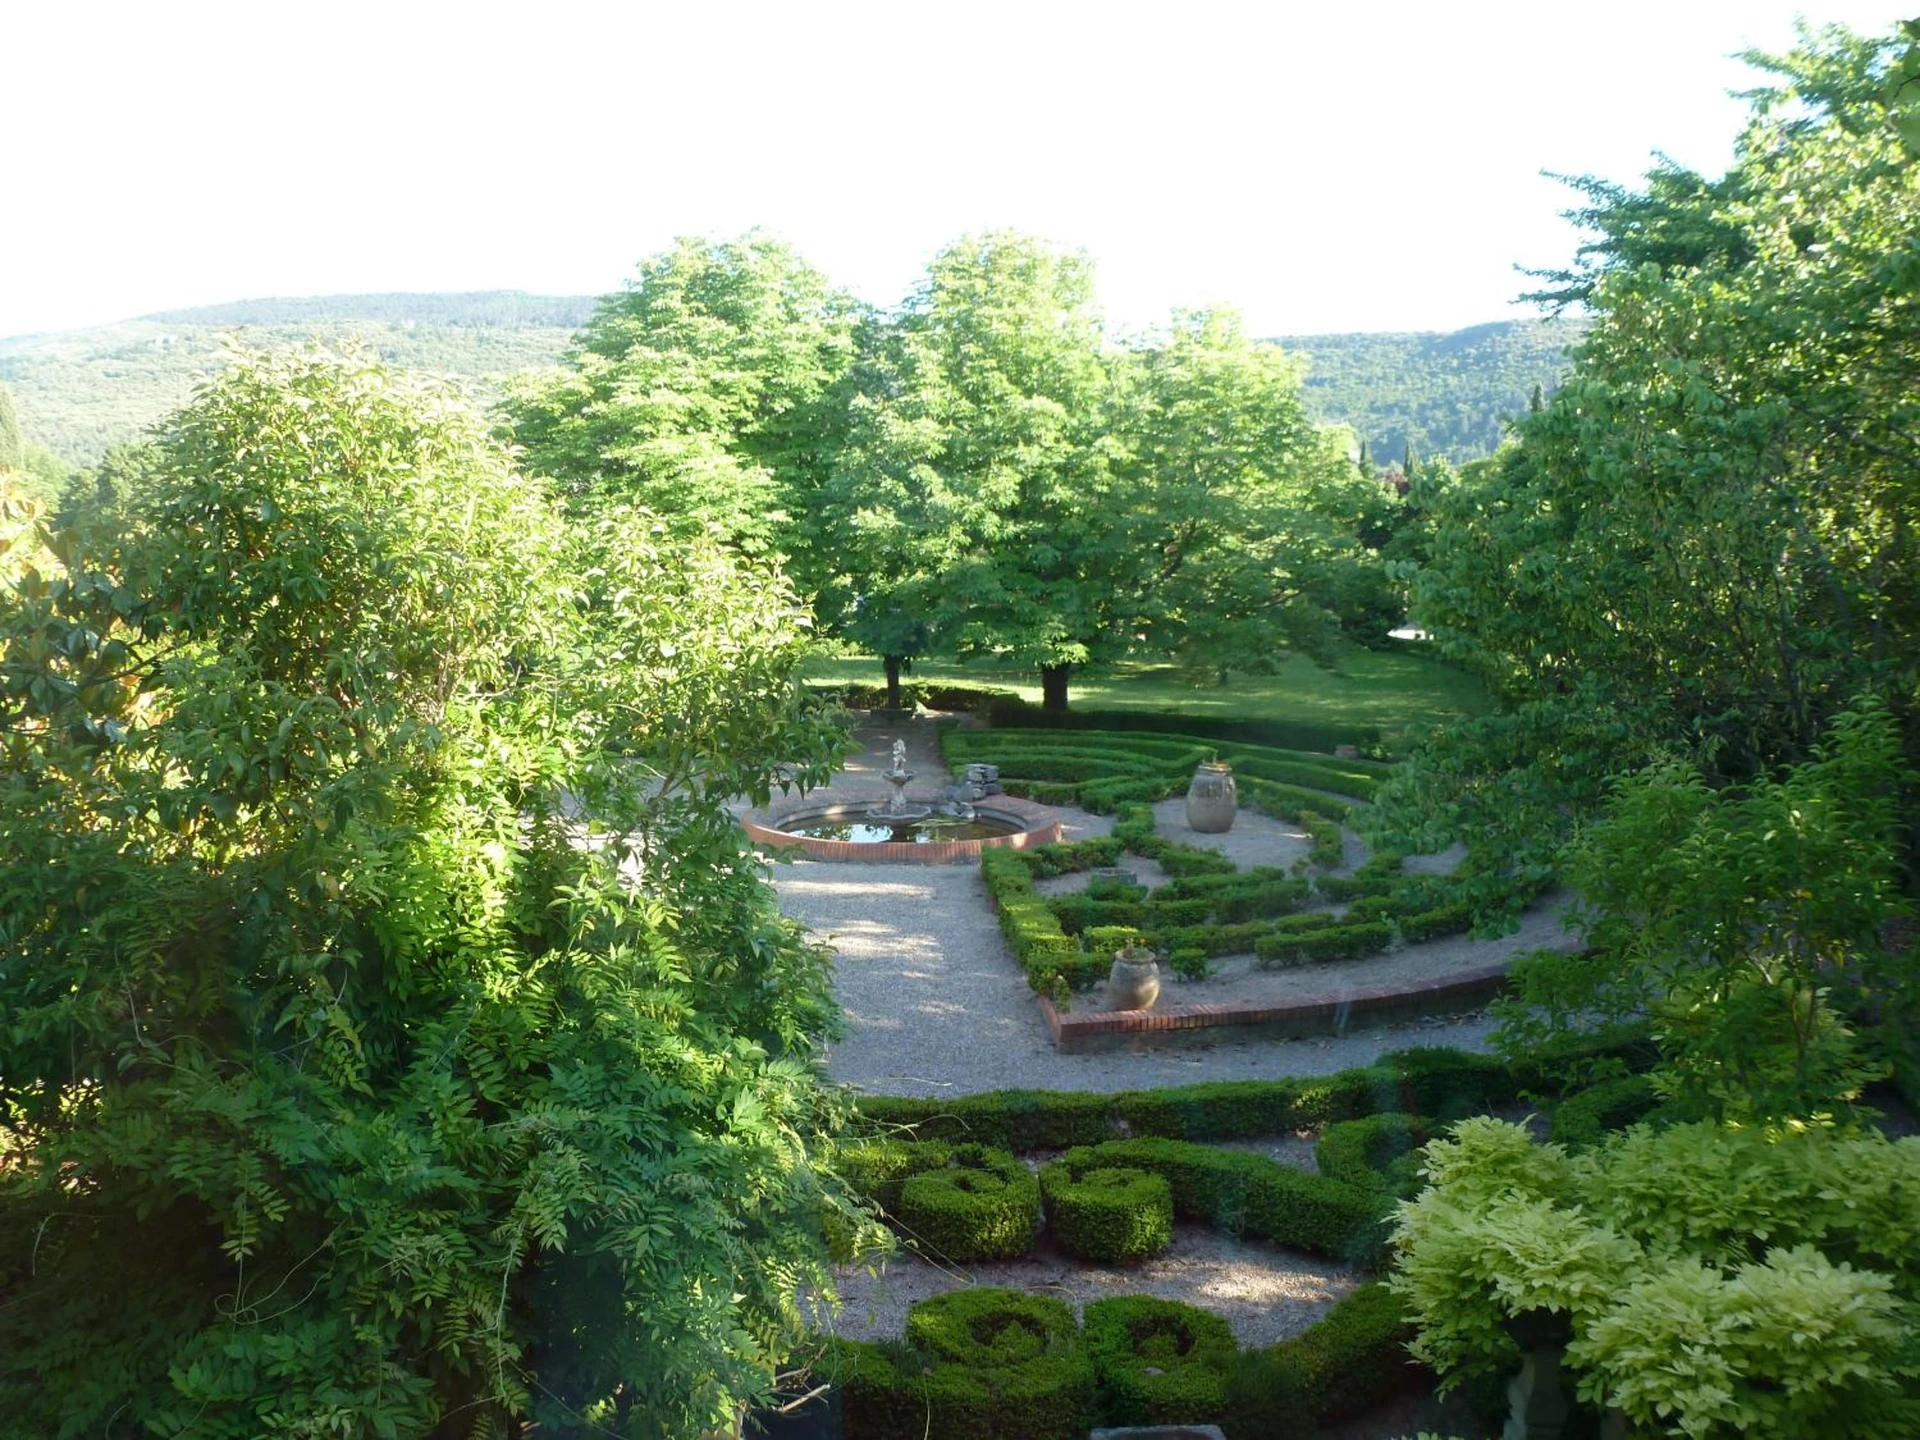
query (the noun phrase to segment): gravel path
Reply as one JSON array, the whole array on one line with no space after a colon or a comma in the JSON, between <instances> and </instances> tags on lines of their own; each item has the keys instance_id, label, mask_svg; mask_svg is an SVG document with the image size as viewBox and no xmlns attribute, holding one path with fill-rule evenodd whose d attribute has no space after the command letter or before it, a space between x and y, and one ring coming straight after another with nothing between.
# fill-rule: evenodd
<instances>
[{"instance_id":1,"label":"gravel path","mask_svg":"<svg viewBox=\"0 0 1920 1440\"><path fill-rule=\"evenodd\" d=\"M871 1093L935 1096L1007 1088L1112 1090L1192 1083L1203 1080L1324 1074L1368 1063L1385 1051L1419 1043L1483 1049L1490 1022L1480 1013L1309 1040L1224 1040L1210 1046L1174 1045L1112 1053L1060 1054L1053 1049L1037 1004L994 921L977 866L890 866L796 860L780 863L772 871L782 908L837 951L836 991L847 1016L846 1034L829 1055L829 1076ZM1491 942L1452 937L1356 962L1277 971L1255 970L1250 957L1224 958L1216 977L1200 983L1167 982L1162 1003L1173 1005L1229 1000L1266 1001L1452 973L1530 948L1568 944L1555 902L1530 910L1517 933ZM1186 830L1178 799L1155 807L1159 828L1185 842L1211 844L1242 864L1289 864L1305 852L1305 837L1290 824L1244 811L1225 835L1200 836ZM931 724L916 723L862 734L863 748L832 788L851 797L878 794L893 736L907 740L909 766L920 778L910 791L935 793L943 780ZM1069 839L1110 832L1111 818L1062 809ZM1084 877L1059 877L1052 886L1084 884ZM1432 868L1449 868L1457 856L1435 857ZM1098 991L1075 1002L1097 1007Z\"/></svg>"},{"instance_id":2,"label":"gravel path","mask_svg":"<svg viewBox=\"0 0 1920 1440\"><path fill-rule=\"evenodd\" d=\"M1018 1260L954 1267L936 1266L903 1249L876 1276L856 1267L842 1267L837 1274L842 1310L820 1324L824 1331L857 1340L896 1338L903 1334L907 1307L915 1301L955 1289L977 1286L1003 1286L1065 1299L1078 1313L1088 1301L1114 1295L1148 1295L1200 1305L1227 1320L1242 1347L1267 1346L1302 1332L1358 1285L1361 1277L1353 1268L1294 1251L1234 1239L1202 1226L1178 1225L1169 1248L1156 1257L1129 1265L1100 1265L1065 1255L1044 1238L1033 1253Z\"/></svg>"}]
</instances>

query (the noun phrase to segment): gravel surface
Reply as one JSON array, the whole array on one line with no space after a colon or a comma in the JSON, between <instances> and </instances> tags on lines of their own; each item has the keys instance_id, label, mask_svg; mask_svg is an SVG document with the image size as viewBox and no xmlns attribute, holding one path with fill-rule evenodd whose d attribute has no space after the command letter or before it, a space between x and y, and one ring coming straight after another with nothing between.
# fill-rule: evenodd
<instances>
[{"instance_id":1,"label":"gravel surface","mask_svg":"<svg viewBox=\"0 0 1920 1440\"><path fill-rule=\"evenodd\" d=\"M1490 1020L1477 1013L1331 1037L1289 1040L1223 1040L1211 1045L1167 1045L1113 1053L1059 1054L1053 1048L1037 1004L991 913L977 865L912 866L802 861L778 863L772 873L783 909L836 949L836 992L847 1016L846 1034L829 1055L829 1076L871 1093L935 1096L1008 1088L1045 1088L1108 1091L1222 1079L1324 1074L1367 1063L1387 1050L1423 1043L1483 1050ZM1164 982L1162 1005L1241 1001L1259 1003L1450 974L1529 948L1568 945L1553 897L1527 914L1518 933L1491 942L1451 937L1355 962L1276 971L1256 970L1250 957L1225 957L1207 982ZM1182 800L1156 805L1156 825L1175 839L1217 848L1241 865L1289 865L1306 852L1305 836L1288 823L1243 811L1227 833L1201 836L1185 829ZM863 746L831 789L854 798L878 794L894 735L906 740L913 793L936 794L944 781L931 723L918 721L861 732ZM1112 818L1061 808L1069 840L1110 832ZM1084 875L1044 881L1050 890L1085 885ZM1157 868L1128 856L1129 865L1151 881ZM1094 1009L1102 1003L1097 990L1074 1003ZM1435 868L1449 867L1455 856L1431 860Z\"/></svg>"},{"instance_id":2,"label":"gravel surface","mask_svg":"<svg viewBox=\"0 0 1920 1440\"><path fill-rule=\"evenodd\" d=\"M1114 1295L1143 1294L1200 1305L1227 1320L1241 1346L1267 1346L1296 1334L1320 1320L1332 1304L1356 1288L1362 1277L1353 1268L1293 1251L1234 1239L1201 1226L1178 1225L1169 1248L1158 1256L1129 1265L1100 1265L1067 1256L1044 1238L1033 1254L1017 1260L956 1267L934 1266L906 1249L895 1254L876 1276L853 1266L838 1270L841 1312L821 1322L823 1331L858 1340L896 1338L903 1333L907 1308L915 1301L955 1289L977 1286L1001 1286L1066 1299L1078 1313L1087 1301Z\"/></svg>"}]
</instances>

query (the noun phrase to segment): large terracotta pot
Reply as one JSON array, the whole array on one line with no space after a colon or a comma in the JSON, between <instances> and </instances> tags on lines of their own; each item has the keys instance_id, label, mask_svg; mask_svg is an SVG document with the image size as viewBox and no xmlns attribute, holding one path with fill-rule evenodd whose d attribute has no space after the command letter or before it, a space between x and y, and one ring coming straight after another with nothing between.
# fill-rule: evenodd
<instances>
[{"instance_id":1,"label":"large terracotta pot","mask_svg":"<svg viewBox=\"0 0 1920 1440\"><path fill-rule=\"evenodd\" d=\"M1231 829L1237 806L1236 788L1230 766L1218 762L1203 762L1196 771L1186 797L1186 818L1190 829L1202 833L1220 833Z\"/></svg>"},{"instance_id":2,"label":"large terracotta pot","mask_svg":"<svg viewBox=\"0 0 1920 1440\"><path fill-rule=\"evenodd\" d=\"M1125 947L1115 953L1109 979L1107 999L1110 1010L1143 1010L1151 1008L1160 992L1160 978L1153 951L1140 947Z\"/></svg>"}]
</instances>

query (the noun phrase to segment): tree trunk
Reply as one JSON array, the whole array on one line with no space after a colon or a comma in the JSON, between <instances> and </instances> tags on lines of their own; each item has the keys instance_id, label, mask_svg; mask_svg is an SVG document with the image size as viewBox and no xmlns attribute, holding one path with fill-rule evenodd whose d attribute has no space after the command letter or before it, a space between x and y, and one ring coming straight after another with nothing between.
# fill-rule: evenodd
<instances>
[{"instance_id":1,"label":"tree trunk","mask_svg":"<svg viewBox=\"0 0 1920 1440\"><path fill-rule=\"evenodd\" d=\"M1068 685L1071 663L1062 663L1057 665L1041 666L1041 673L1043 688L1043 711L1052 714L1065 714L1068 708Z\"/></svg>"},{"instance_id":2,"label":"tree trunk","mask_svg":"<svg viewBox=\"0 0 1920 1440\"><path fill-rule=\"evenodd\" d=\"M902 666L902 657L897 655L888 655L883 657L887 688L887 705L889 709L897 711L902 708L900 679Z\"/></svg>"}]
</instances>

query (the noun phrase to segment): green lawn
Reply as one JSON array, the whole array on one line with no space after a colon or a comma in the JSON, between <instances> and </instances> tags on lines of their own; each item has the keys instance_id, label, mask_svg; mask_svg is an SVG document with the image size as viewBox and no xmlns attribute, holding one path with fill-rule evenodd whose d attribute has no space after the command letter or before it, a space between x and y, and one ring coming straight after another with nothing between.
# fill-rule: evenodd
<instances>
[{"instance_id":1,"label":"green lawn","mask_svg":"<svg viewBox=\"0 0 1920 1440\"><path fill-rule=\"evenodd\" d=\"M1226 687L1193 684L1186 673L1171 665L1126 665L1074 673L1069 696L1071 709L1133 710L1225 720L1273 721L1376 729L1389 736L1409 726L1485 712L1491 703L1479 680L1420 653L1354 649L1334 669L1324 669L1297 655L1287 660L1277 674L1236 676ZM1014 691L1037 705L1042 698L1037 672L983 663L924 662L916 663L909 682L985 686ZM873 658L815 656L804 665L803 678L815 684L885 684L881 663Z\"/></svg>"}]
</instances>

